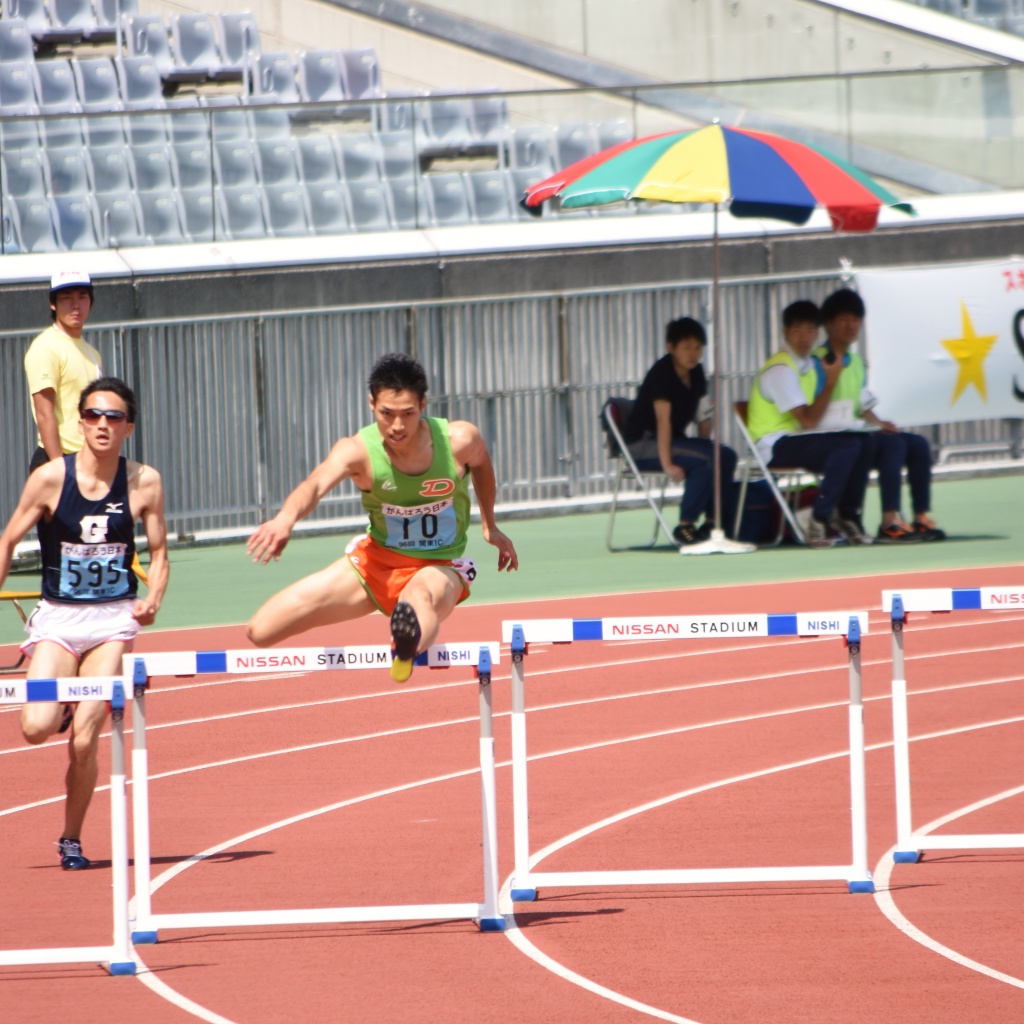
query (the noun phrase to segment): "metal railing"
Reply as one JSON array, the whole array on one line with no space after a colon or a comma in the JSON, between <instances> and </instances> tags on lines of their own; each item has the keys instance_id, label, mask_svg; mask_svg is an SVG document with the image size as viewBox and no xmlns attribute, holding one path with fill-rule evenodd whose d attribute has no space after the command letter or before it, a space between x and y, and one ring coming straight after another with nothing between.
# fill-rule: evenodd
<instances>
[{"instance_id":1,"label":"metal railing","mask_svg":"<svg viewBox=\"0 0 1024 1024\"><path fill-rule=\"evenodd\" d=\"M124 377L138 392L141 412L129 453L159 468L166 485L168 522L172 535L240 536L278 508L287 494L327 453L336 439L353 433L370 420L365 383L373 361L388 351L408 351L424 363L431 383L428 413L478 423L491 449L497 471L499 506L523 513L600 504L610 491L611 467L602 446L599 416L604 398L632 390L662 351L664 324L681 314L708 320L710 284L703 281L677 285L459 301L443 301L300 312L99 326L88 329L86 338L101 351L105 371ZM779 310L799 296L819 301L841 283L838 273L723 281L715 360L721 372L723 413L748 394L757 369L777 345ZM0 390L9 456L0 469L0 508L8 515L21 491L34 436L22 362L31 334L0 334ZM1019 455L1021 421L994 420L923 427L944 459L954 450L978 460L995 449ZM358 493L348 482L326 498L309 519L312 526L361 517ZM723 440L741 450L729 415L721 416Z\"/></svg>"}]
</instances>

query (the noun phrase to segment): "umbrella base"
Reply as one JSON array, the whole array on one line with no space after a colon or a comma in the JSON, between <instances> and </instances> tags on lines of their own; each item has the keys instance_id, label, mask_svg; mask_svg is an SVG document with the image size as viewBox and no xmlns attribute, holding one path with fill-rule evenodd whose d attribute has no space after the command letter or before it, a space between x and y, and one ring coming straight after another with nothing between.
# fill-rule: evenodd
<instances>
[{"instance_id":1,"label":"umbrella base","mask_svg":"<svg viewBox=\"0 0 1024 1024\"><path fill-rule=\"evenodd\" d=\"M724 531L720 529L713 529L709 539L699 543L680 547L680 555L741 554L753 553L757 550L756 545L731 540L725 537Z\"/></svg>"}]
</instances>

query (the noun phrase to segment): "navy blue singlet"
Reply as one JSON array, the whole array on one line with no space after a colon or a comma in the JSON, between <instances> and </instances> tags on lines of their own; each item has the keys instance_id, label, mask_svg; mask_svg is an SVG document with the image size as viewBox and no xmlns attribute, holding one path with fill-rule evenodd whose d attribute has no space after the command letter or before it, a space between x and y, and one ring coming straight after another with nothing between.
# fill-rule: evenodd
<instances>
[{"instance_id":1,"label":"navy blue singlet","mask_svg":"<svg viewBox=\"0 0 1024 1024\"><path fill-rule=\"evenodd\" d=\"M137 591L137 580L130 568L134 558L134 522L128 499L127 459L121 456L111 490L100 500L87 500L79 491L76 473L76 454L64 455L65 479L54 516L50 521L40 520L37 527L43 556L42 596L51 602L100 603L134 598Z\"/></svg>"}]
</instances>

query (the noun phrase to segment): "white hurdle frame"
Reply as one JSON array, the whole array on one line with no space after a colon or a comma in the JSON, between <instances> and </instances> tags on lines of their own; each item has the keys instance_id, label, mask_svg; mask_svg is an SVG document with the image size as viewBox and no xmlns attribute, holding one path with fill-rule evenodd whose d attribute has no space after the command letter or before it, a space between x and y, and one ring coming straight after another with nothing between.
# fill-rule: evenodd
<instances>
[{"instance_id":1,"label":"white hurdle frame","mask_svg":"<svg viewBox=\"0 0 1024 1024\"><path fill-rule=\"evenodd\" d=\"M416 664L436 668L460 666L474 667L478 681L481 730L479 743L483 836L483 902L410 905L154 914L151 903L151 867L148 754L146 742L146 697L149 679L155 676L190 676L198 674L241 674L391 667L392 654L389 646L370 646L137 654L125 656L124 669L134 686L132 771L135 878L135 918L131 938L135 944L157 943L160 929L368 922L373 921L474 920L481 931L504 931L506 923L498 908L499 884L498 880L494 741L491 686L492 665L500 660L500 643L457 643L435 645L417 657Z\"/></svg>"},{"instance_id":2,"label":"white hurdle frame","mask_svg":"<svg viewBox=\"0 0 1024 1024\"><path fill-rule=\"evenodd\" d=\"M893 859L898 863L917 863L927 849L944 849L948 850L1024 848L1024 833L980 834L930 834L914 830L912 822L908 694L904 658L904 633L908 612L945 613L962 610L1008 610L1024 608L1024 586L984 588L938 588L895 591L886 589L882 595L883 610L890 614L892 637L892 706L897 838Z\"/></svg>"},{"instance_id":3,"label":"white hurdle frame","mask_svg":"<svg viewBox=\"0 0 1024 1024\"><path fill-rule=\"evenodd\" d=\"M616 619L503 621L503 641L511 644L512 674L512 703L511 734L512 748L515 868L510 893L513 903L534 901L540 886L571 887L843 880L851 893L871 893L876 891L868 865L865 752L861 663L861 636L868 631L867 611L783 615L734 615ZM582 640L653 639L763 638L770 636L826 636L842 636L848 650L851 823L851 863L845 865L688 869L537 872L532 869L529 841L528 773L525 701L524 664L529 642L569 643Z\"/></svg>"},{"instance_id":4,"label":"white hurdle frame","mask_svg":"<svg viewBox=\"0 0 1024 1024\"><path fill-rule=\"evenodd\" d=\"M124 729L125 687L120 677L60 677L45 679L3 680L0 684L0 704L20 704L40 702L74 703L83 700L109 700L111 707L111 779L110 786L113 937L111 945L101 946L0 950L0 967L81 963L100 963L113 976L134 975L138 966L132 956L129 935L128 841Z\"/></svg>"}]
</instances>

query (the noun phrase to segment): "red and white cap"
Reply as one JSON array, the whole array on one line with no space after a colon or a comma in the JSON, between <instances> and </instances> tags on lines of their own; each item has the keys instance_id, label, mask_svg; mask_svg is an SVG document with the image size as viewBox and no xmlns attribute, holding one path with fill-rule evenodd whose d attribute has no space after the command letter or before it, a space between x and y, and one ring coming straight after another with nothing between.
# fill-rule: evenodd
<instances>
[{"instance_id":1,"label":"red and white cap","mask_svg":"<svg viewBox=\"0 0 1024 1024\"><path fill-rule=\"evenodd\" d=\"M64 270L53 274L51 278L50 291L56 291L73 287L91 287L92 283L89 273L79 270Z\"/></svg>"}]
</instances>

